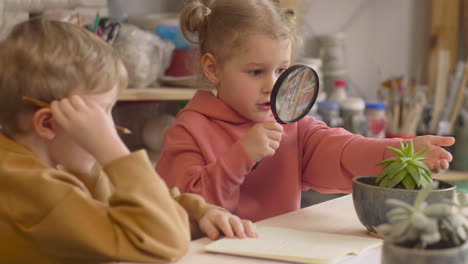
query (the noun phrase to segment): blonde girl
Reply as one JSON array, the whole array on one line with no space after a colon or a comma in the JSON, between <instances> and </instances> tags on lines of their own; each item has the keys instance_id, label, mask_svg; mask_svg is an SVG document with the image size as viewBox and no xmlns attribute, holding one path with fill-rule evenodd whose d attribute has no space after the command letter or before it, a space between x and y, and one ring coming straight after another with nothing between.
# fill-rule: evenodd
<instances>
[{"instance_id":1,"label":"blonde girl","mask_svg":"<svg viewBox=\"0 0 468 264\"><path fill-rule=\"evenodd\" d=\"M281 125L275 122L270 109L270 96L273 85L278 77L290 64L290 59L295 42L294 17L292 12L280 9L278 1L266 0L226 0L204 1L187 1L181 15L181 27L187 38L199 44L201 58L200 62L203 75L216 90L216 95L208 91L198 91L189 104L178 114L176 122L167 132L162 154L156 169L169 186L178 186L182 191L200 194L208 201L223 207L239 216L256 221L292 211L300 208L301 191L311 188L323 193L352 192L352 178L356 176L377 174L381 169L376 163L392 155L384 146L398 146L400 139L373 139L351 134L343 129L329 127L311 117L306 117L296 123ZM454 138L428 136L414 138L415 150L430 148L426 155L426 163L433 171L447 168L452 156L440 147L454 144ZM261 160L260 165L252 171L254 164Z\"/></svg>"}]
</instances>

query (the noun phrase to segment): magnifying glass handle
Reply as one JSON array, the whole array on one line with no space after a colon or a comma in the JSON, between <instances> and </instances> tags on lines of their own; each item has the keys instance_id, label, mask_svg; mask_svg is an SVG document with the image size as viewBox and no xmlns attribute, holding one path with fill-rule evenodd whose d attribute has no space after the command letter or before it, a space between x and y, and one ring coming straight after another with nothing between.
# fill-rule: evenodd
<instances>
[{"instance_id":1,"label":"magnifying glass handle","mask_svg":"<svg viewBox=\"0 0 468 264\"><path fill-rule=\"evenodd\" d=\"M252 167L251 171L255 170L258 166L260 162L261 161L257 162L256 162L254 166Z\"/></svg>"}]
</instances>

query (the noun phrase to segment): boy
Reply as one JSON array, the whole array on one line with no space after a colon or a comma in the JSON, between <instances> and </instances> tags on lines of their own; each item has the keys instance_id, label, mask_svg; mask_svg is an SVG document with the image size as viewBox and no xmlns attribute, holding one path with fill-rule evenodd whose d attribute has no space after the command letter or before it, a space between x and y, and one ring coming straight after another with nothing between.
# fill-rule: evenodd
<instances>
[{"instance_id":1,"label":"boy","mask_svg":"<svg viewBox=\"0 0 468 264\"><path fill-rule=\"evenodd\" d=\"M111 115L111 110L116 101L118 91L127 85L127 73L115 51L97 37L80 27L62 22L34 19L17 25L4 42L0 43L0 212L0 263L102 263L116 261L136 261L156 263L172 261L182 256L187 251L191 230L193 236L202 231L215 240L221 231L228 237L256 237L252 223L238 218L217 207L206 204L200 196L189 194L180 195L175 189L170 193L165 184L154 171L144 151L131 153L118 136ZM25 96L49 103L46 107L39 107L24 100ZM96 161L103 168L103 172L94 170Z\"/></svg>"}]
</instances>

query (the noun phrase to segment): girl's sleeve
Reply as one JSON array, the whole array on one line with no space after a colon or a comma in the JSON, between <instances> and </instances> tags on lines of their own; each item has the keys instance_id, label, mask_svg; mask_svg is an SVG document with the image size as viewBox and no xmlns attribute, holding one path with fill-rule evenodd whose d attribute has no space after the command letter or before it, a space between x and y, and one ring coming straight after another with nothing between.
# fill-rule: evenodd
<instances>
[{"instance_id":1,"label":"girl's sleeve","mask_svg":"<svg viewBox=\"0 0 468 264\"><path fill-rule=\"evenodd\" d=\"M203 196L207 202L224 208L233 213L238 205L239 200L240 186L255 163L250 159L239 141L233 144L218 156L208 158L192 136L182 125L175 125L168 130L166 134L163 150L156 167L157 172L166 182L171 187L178 187L183 193L194 193Z\"/></svg>"},{"instance_id":2,"label":"girl's sleeve","mask_svg":"<svg viewBox=\"0 0 468 264\"><path fill-rule=\"evenodd\" d=\"M352 190L352 178L357 176L372 175L376 175L380 173L383 167L375 164L393 155L385 146L397 147L399 144L399 139L380 139L368 138L358 135L353 134L341 128L328 128L325 123L309 117L300 121L298 125L299 141L299 150L302 154L302 160L300 163L302 166L302 181L304 189L312 188L323 193L335 193L339 192L350 193Z\"/></svg>"},{"instance_id":3,"label":"girl's sleeve","mask_svg":"<svg viewBox=\"0 0 468 264\"><path fill-rule=\"evenodd\" d=\"M4 162L0 172L11 176L6 183L13 190L7 193L9 217L16 229L37 243L47 254L62 259L82 260L82 263L94 263L118 261L164 263L178 259L187 252L190 239L189 226L187 212L174 200L162 179L157 176L144 151L139 151L106 164L103 168L113 185L114 191L107 204L94 199L81 182L67 172L45 167L30 158L14 157Z\"/></svg>"}]
</instances>

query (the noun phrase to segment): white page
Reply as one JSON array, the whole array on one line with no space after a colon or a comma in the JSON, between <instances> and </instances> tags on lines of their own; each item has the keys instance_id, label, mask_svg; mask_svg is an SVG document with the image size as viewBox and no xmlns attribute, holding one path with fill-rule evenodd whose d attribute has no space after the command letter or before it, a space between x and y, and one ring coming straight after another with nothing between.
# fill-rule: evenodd
<instances>
[{"instance_id":1,"label":"white page","mask_svg":"<svg viewBox=\"0 0 468 264\"><path fill-rule=\"evenodd\" d=\"M345 235L330 234L317 232L305 232L291 229L272 227L260 227L257 231L259 234L259 238L233 239L224 238L207 245L205 249L209 251L221 253L277 259L295 261L305 263L335 263L344 257L349 254L358 254L364 250L381 246L383 240L375 238Z\"/></svg>"}]
</instances>

